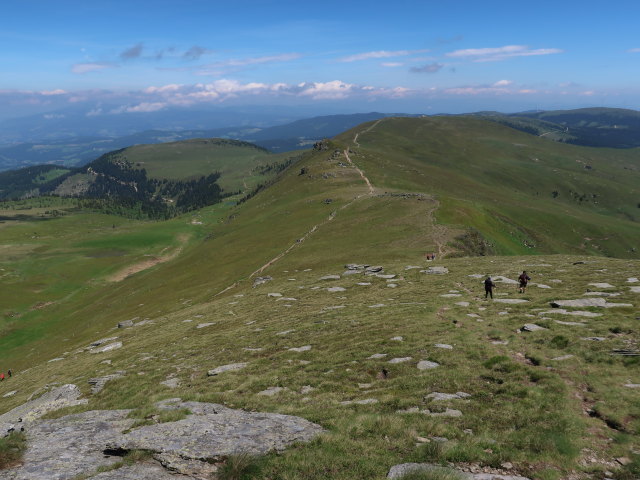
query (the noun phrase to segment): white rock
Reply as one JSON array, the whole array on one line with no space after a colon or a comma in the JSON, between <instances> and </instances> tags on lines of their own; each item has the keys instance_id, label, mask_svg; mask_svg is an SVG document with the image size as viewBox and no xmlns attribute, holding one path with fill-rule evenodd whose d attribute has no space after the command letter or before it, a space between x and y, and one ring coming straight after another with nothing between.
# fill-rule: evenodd
<instances>
[{"instance_id":1,"label":"white rock","mask_svg":"<svg viewBox=\"0 0 640 480\"><path fill-rule=\"evenodd\" d=\"M286 330L276 333L276 335L278 335L283 336L293 332L296 330Z\"/></svg>"},{"instance_id":2,"label":"white rock","mask_svg":"<svg viewBox=\"0 0 640 480\"><path fill-rule=\"evenodd\" d=\"M388 363L394 364L407 362L412 360L412 357L398 357L400 358L395 358L388 361Z\"/></svg>"},{"instance_id":3,"label":"white rock","mask_svg":"<svg viewBox=\"0 0 640 480\"><path fill-rule=\"evenodd\" d=\"M309 385L306 385L302 387L300 391L301 394L307 394L315 390L315 388Z\"/></svg>"},{"instance_id":4,"label":"white rock","mask_svg":"<svg viewBox=\"0 0 640 480\"><path fill-rule=\"evenodd\" d=\"M441 344L437 343L439 344L434 344L434 347L444 349L453 349L453 346L446 344Z\"/></svg>"},{"instance_id":5,"label":"white rock","mask_svg":"<svg viewBox=\"0 0 640 480\"><path fill-rule=\"evenodd\" d=\"M574 355L568 354L566 355L565 355L553 358L552 360L555 361L563 361L574 357Z\"/></svg>"},{"instance_id":6,"label":"white rock","mask_svg":"<svg viewBox=\"0 0 640 480\"><path fill-rule=\"evenodd\" d=\"M207 323L202 323L197 325L196 328L199 329L215 325L215 322L209 322Z\"/></svg>"},{"instance_id":7,"label":"white rock","mask_svg":"<svg viewBox=\"0 0 640 480\"><path fill-rule=\"evenodd\" d=\"M369 308L380 308L385 306L385 304L373 304L375 305L370 305Z\"/></svg>"},{"instance_id":8,"label":"white rock","mask_svg":"<svg viewBox=\"0 0 640 480\"><path fill-rule=\"evenodd\" d=\"M270 387L258 393L257 394L257 395L266 396L274 396L288 389L281 387Z\"/></svg>"},{"instance_id":9,"label":"white rock","mask_svg":"<svg viewBox=\"0 0 640 480\"><path fill-rule=\"evenodd\" d=\"M463 307L467 307L471 304L470 303L466 301L462 301L460 302L456 302L455 305Z\"/></svg>"},{"instance_id":10,"label":"white rock","mask_svg":"<svg viewBox=\"0 0 640 480\"><path fill-rule=\"evenodd\" d=\"M397 337L392 337L391 340L394 341L402 341L404 340L402 336L395 336Z\"/></svg>"},{"instance_id":11,"label":"white rock","mask_svg":"<svg viewBox=\"0 0 640 480\"><path fill-rule=\"evenodd\" d=\"M346 289L342 287L337 286L335 287L331 287L327 288L327 291L330 292L342 292L346 291Z\"/></svg>"},{"instance_id":12,"label":"white rock","mask_svg":"<svg viewBox=\"0 0 640 480\"><path fill-rule=\"evenodd\" d=\"M640 293L640 287L638 286L632 286L631 288L630 286L630 291L633 293Z\"/></svg>"},{"instance_id":13,"label":"white rock","mask_svg":"<svg viewBox=\"0 0 640 480\"><path fill-rule=\"evenodd\" d=\"M463 296L461 294L449 293L447 294L441 294L440 297L447 298L451 298Z\"/></svg>"},{"instance_id":14,"label":"white rock","mask_svg":"<svg viewBox=\"0 0 640 480\"><path fill-rule=\"evenodd\" d=\"M340 275L326 275L322 277L320 277L320 280L337 280L341 278Z\"/></svg>"},{"instance_id":15,"label":"white rock","mask_svg":"<svg viewBox=\"0 0 640 480\"><path fill-rule=\"evenodd\" d=\"M567 311L566 309L558 308L553 310L543 311L539 312L539 315L556 314L568 315L572 316L595 317L599 317L603 314L594 312L584 311Z\"/></svg>"},{"instance_id":16,"label":"white rock","mask_svg":"<svg viewBox=\"0 0 640 480\"><path fill-rule=\"evenodd\" d=\"M122 342L113 342L115 343L108 344L98 348L90 349L90 353L96 354L98 353L102 353L118 349L122 347Z\"/></svg>"},{"instance_id":17,"label":"white rock","mask_svg":"<svg viewBox=\"0 0 640 480\"><path fill-rule=\"evenodd\" d=\"M547 329L538 325L534 324L525 324L522 328L522 330L530 332L545 330L547 330Z\"/></svg>"},{"instance_id":18,"label":"white rock","mask_svg":"<svg viewBox=\"0 0 640 480\"><path fill-rule=\"evenodd\" d=\"M308 351L312 349L312 346L310 345L304 345L306 346L290 348L288 349L289 351L298 352L303 352Z\"/></svg>"},{"instance_id":19,"label":"white rock","mask_svg":"<svg viewBox=\"0 0 640 480\"><path fill-rule=\"evenodd\" d=\"M373 404L378 403L378 400L374 398L369 398L367 399L360 400L354 401L344 401L339 403L342 405L348 405L357 404L362 405Z\"/></svg>"},{"instance_id":20,"label":"white rock","mask_svg":"<svg viewBox=\"0 0 640 480\"><path fill-rule=\"evenodd\" d=\"M8 392L3 395L3 398L11 397L15 395L15 394L19 391L16 390Z\"/></svg>"},{"instance_id":21,"label":"white rock","mask_svg":"<svg viewBox=\"0 0 640 480\"><path fill-rule=\"evenodd\" d=\"M281 298L277 298L276 301L297 301L297 299L292 297L279 297Z\"/></svg>"},{"instance_id":22,"label":"white rock","mask_svg":"<svg viewBox=\"0 0 640 480\"><path fill-rule=\"evenodd\" d=\"M637 277L631 277L627 279L627 282L630 283L637 283L639 281Z\"/></svg>"},{"instance_id":23,"label":"white rock","mask_svg":"<svg viewBox=\"0 0 640 480\"><path fill-rule=\"evenodd\" d=\"M522 299L512 299L507 298L503 299L494 299L493 301L497 303L513 304L517 304L528 303L528 300Z\"/></svg>"},{"instance_id":24,"label":"white rock","mask_svg":"<svg viewBox=\"0 0 640 480\"><path fill-rule=\"evenodd\" d=\"M627 383L627 384L623 385L628 388L640 388L640 384Z\"/></svg>"},{"instance_id":25,"label":"white rock","mask_svg":"<svg viewBox=\"0 0 640 480\"><path fill-rule=\"evenodd\" d=\"M208 371L208 376L215 376L221 373L243 369L247 366L247 363L232 363L234 364L229 364L217 367L213 369Z\"/></svg>"},{"instance_id":26,"label":"white rock","mask_svg":"<svg viewBox=\"0 0 640 480\"><path fill-rule=\"evenodd\" d=\"M424 360L419 362L418 361L417 367L419 370L423 370L432 369L437 367L440 366L437 362L427 361L428 360Z\"/></svg>"},{"instance_id":27,"label":"white rock","mask_svg":"<svg viewBox=\"0 0 640 480\"><path fill-rule=\"evenodd\" d=\"M381 353L377 353L372 355L367 359L378 359L383 358L387 356L387 354Z\"/></svg>"},{"instance_id":28,"label":"white rock","mask_svg":"<svg viewBox=\"0 0 640 480\"><path fill-rule=\"evenodd\" d=\"M554 321L554 322L561 325L572 326L587 326L587 324L586 323L578 322L569 322L557 320Z\"/></svg>"},{"instance_id":29,"label":"white rock","mask_svg":"<svg viewBox=\"0 0 640 480\"><path fill-rule=\"evenodd\" d=\"M272 292L267 294L268 297L274 297L272 298L282 297L282 293Z\"/></svg>"},{"instance_id":30,"label":"white rock","mask_svg":"<svg viewBox=\"0 0 640 480\"><path fill-rule=\"evenodd\" d=\"M608 283L589 283L590 286L594 286L597 288L615 288L614 286Z\"/></svg>"},{"instance_id":31,"label":"white rock","mask_svg":"<svg viewBox=\"0 0 640 480\"><path fill-rule=\"evenodd\" d=\"M357 285L362 286L367 286L371 285L371 282L358 282Z\"/></svg>"}]
</instances>

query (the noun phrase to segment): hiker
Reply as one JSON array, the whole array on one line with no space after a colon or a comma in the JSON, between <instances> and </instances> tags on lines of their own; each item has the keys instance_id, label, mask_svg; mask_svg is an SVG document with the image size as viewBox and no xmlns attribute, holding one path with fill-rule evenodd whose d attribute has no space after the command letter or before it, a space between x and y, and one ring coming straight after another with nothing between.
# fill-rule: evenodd
<instances>
[{"instance_id":1,"label":"hiker","mask_svg":"<svg viewBox=\"0 0 640 480\"><path fill-rule=\"evenodd\" d=\"M493 299L493 289L496 285L495 284L492 280L490 276L487 276L487 277L484 282L485 290L485 299L490 295L491 299Z\"/></svg>"},{"instance_id":2,"label":"hiker","mask_svg":"<svg viewBox=\"0 0 640 480\"><path fill-rule=\"evenodd\" d=\"M524 293L528 282L532 279L528 276L526 271L523 271L521 275L518 277L519 283L519 291L520 293Z\"/></svg>"},{"instance_id":3,"label":"hiker","mask_svg":"<svg viewBox=\"0 0 640 480\"><path fill-rule=\"evenodd\" d=\"M8 376L11 377L12 377L12 371L10 368L8 371Z\"/></svg>"},{"instance_id":4,"label":"hiker","mask_svg":"<svg viewBox=\"0 0 640 480\"><path fill-rule=\"evenodd\" d=\"M0 374L0 381L4 381L5 377L5 375L2 371Z\"/></svg>"}]
</instances>

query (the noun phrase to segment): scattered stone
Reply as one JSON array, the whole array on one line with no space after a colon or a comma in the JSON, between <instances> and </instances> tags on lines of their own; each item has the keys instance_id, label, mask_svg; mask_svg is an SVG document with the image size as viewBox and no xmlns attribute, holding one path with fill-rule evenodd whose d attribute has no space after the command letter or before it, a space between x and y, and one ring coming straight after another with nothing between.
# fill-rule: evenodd
<instances>
[{"instance_id":1,"label":"scattered stone","mask_svg":"<svg viewBox=\"0 0 640 480\"><path fill-rule=\"evenodd\" d=\"M423 370L432 369L437 367L441 365L436 362L428 361L427 360L423 360L423 361L418 362L417 367L419 370Z\"/></svg>"},{"instance_id":2,"label":"scattered stone","mask_svg":"<svg viewBox=\"0 0 640 480\"><path fill-rule=\"evenodd\" d=\"M589 283L590 286L594 286L597 288L615 288L614 286L608 283Z\"/></svg>"},{"instance_id":3,"label":"scattered stone","mask_svg":"<svg viewBox=\"0 0 640 480\"><path fill-rule=\"evenodd\" d=\"M394 358L388 361L388 363L394 364L407 362L412 360L412 357L401 357L397 358Z\"/></svg>"},{"instance_id":4,"label":"scattered stone","mask_svg":"<svg viewBox=\"0 0 640 480\"><path fill-rule=\"evenodd\" d=\"M297 299L292 297L279 297L281 298L277 298L276 301L297 301Z\"/></svg>"},{"instance_id":5,"label":"scattered stone","mask_svg":"<svg viewBox=\"0 0 640 480\"><path fill-rule=\"evenodd\" d=\"M534 283L532 285L542 289L550 289L551 287L547 285L544 284Z\"/></svg>"},{"instance_id":6,"label":"scattered stone","mask_svg":"<svg viewBox=\"0 0 640 480\"><path fill-rule=\"evenodd\" d=\"M517 304L528 303L528 300L522 299L512 299L507 298L503 299L494 299L493 301L496 303L513 304Z\"/></svg>"},{"instance_id":7,"label":"scattered stone","mask_svg":"<svg viewBox=\"0 0 640 480\"><path fill-rule=\"evenodd\" d=\"M506 475L489 473L469 473L454 469L431 464L421 463L406 463L391 467L387 476L388 479L401 479L410 474L426 472L433 472L434 478L438 478L457 474L461 480L529 480L528 478L519 476Z\"/></svg>"},{"instance_id":8,"label":"scattered stone","mask_svg":"<svg viewBox=\"0 0 640 480\"><path fill-rule=\"evenodd\" d=\"M627 282L630 283L635 283L639 282L639 279L636 277L631 277L627 279Z\"/></svg>"},{"instance_id":9,"label":"scattered stone","mask_svg":"<svg viewBox=\"0 0 640 480\"><path fill-rule=\"evenodd\" d=\"M473 313L468 313L467 316L473 318L479 318L481 317L477 314Z\"/></svg>"},{"instance_id":10,"label":"scattered stone","mask_svg":"<svg viewBox=\"0 0 640 480\"><path fill-rule=\"evenodd\" d=\"M454 418L456 417L460 417L463 415L461 411L456 409L454 409L446 408L444 412L431 412L430 410L426 410L420 413L423 413L429 416L436 417L450 417Z\"/></svg>"},{"instance_id":11,"label":"scattered stone","mask_svg":"<svg viewBox=\"0 0 640 480\"><path fill-rule=\"evenodd\" d=\"M253 288L266 283L273 280L273 277L269 276L266 276L262 277L256 277L253 284Z\"/></svg>"},{"instance_id":12,"label":"scattered stone","mask_svg":"<svg viewBox=\"0 0 640 480\"><path fill-rule=\"evenodd\" d=\"M626 457L620 457L616 458L616 460L620 465L624 466L628 465L632 463L632 461L630 458Z\"/></svg>"},{"instance_id":13,"label":"scattered stone","mask_svg":"<svg viewBox=\"0 0 640 480\"><path fill-rule=\"evenodd\" d=\"M463 296L460 294L453 293L449 293L447 294L441 294L440 297L447 298L451 298Z\"/></svg>"},{"instance_id":14,"label":"scattered stone","mask_svg":"<svg viewBox=\"0 0 640 480\"><path fill-rule=\"evenodd\" d=\"M295 331L296 330L287 330L283 331L276 333L276 335L282 336L286 335Z\"/></svg>"},{"instance_id":15,"label":"scattered stone","mask_svg":"<svg viewBox=\"0 0 640 480\"><path fill-rule=\"evenodd\" d=\"M196 328L199 329L215 325L217 323L213 322L207 322L209 323L204 323L198 324Z\"/></svg>"},{"instance_id":16,"label":"scattered stone","mask_svg":"<svg viewBox=\"0 0 640 480\"><path fill-rule=\"evenodd\" d=\"M179 388L178 387L180 386L180 382L179 378L175 377L171 378L169 378L159 383L171 389Z\"/></svg>"},{"instance_id":17,"label":"scattered stone","mask_svg":"<svg viewBox=\"0 0 640 480\"><path fill-rule=\"evenodd\" d=\"M466 276L469 276L467 277L479 279L480 278L484 278L485 276L481 274L471 274Z\"/></svg>"},{"instance_id":18,"label":"scattered stone","mask_svg":"<svg viewBox=\"0 0 640 480\"><path fill-rule=\"evenodd\" d=\"M343 278L344 276L353 275L360 275L364 272L357 270L347 270L342 273Z\"/></svg>"},{"instance_id":19,"label":"scattered stone","mask_svg":"<svg viewBox=\"0 0 640 480\"><path fill-rule=\"evenodd\" d=\"M567 360L574 357L575 356L571 354L568 354L566 355L561 356L557 357L551 359L554 361L562 361Z\"/></svg>"},{"instance_id":20,"label":"scattered stone","mask_svg":"<svg viewBox=\"0 0 640 480\"><path fill-rule=\"evenodd\" d=\"M386 287L391 288L396 288L398 285L394 283L390 283L386 285L388 286Z\"/></svg>"},{"instance_id":21,"label":"scattered stone","mask_svg":"<svg viewBox=\"0 0 640 480\"><path fill-rule=\"evenodd\" d=\"M90 349L90 353L96 354L98 353L102 353L115 350L121 348L123 344L121 343L123 342L113 342L115 343L108 344L101 347Z\"/></svg>"},{"instance_id":22,"label":"scattered stone","mask_svg":"<svg viewBox=\"0 0 640 480\"><path fill-rule=\"evenodd\" d=\"M457 392L453 394L450 394L438 392L434 392L429 394L424 398L434 401L444 401L461 399L465 399L471 397L471 395L467 393L463 392Z\"/></svg>"},{"instance_id":23,"label":"scattered stone","mask_svg":"<svg viewBox=\"0 0 640 480\"><path fill-rule=\"evenodd\" d=\"M632 286L634 287L630 287L630 291L633 293L640 293L640 287L636 286Z\"/></svg>"},{"instance_id":24,"label":"scattered stone","mask_svg":"<svg viewBox=\"0 0 640 480\"><path fill-rule=\"evenodd\" d=\"M419 266L409 265L410 266L406 266L405 269L406 270L420 269L423 267Z\"/></svg>"},{"instance_id":25,"label":"scattered stone","mask_svg":"<svg viewBox=\"0 0 640 480\"><path fill-rule=\"evenodd\" d=\"M194 321L191 319L186 319L181 322L183 323L190 323Z\"/></svg>"},{"instance_id":26,"label":"scattered stone","mask_svg":"<svg viewBox=\"0 0 640 480\"><path fill-rule=\"evenodd\" d=\"M358 386L361 389L368 389L372 387L374 385L371 383L359 383Z\"/></svg>"},{"instance_id":27,"label":"scattered stone","mask_svg":"<svg viewBox=\"0 0 640 480\"><path fill-rule=\"evenodd\" d=\"M627 383L627 384L623 385L628 388L640 388L640 384Z\"/></svg>"},{"instance_id":28,"label":"scattered stone","mask_svg":"<svg viewBox=\"0 0 640 480\"><path fill-rule=\"evenodd\" d=\"M367 286L371 285L371 282L358 282L357 285L362 286Z\"/></svg>"},{"instance_id":29,"label":"scattered stone","mask_svg":"<svg viewBox=\"0 0 640 480\"><path fill-rule=\"evenodd\" d=\"M88 381L89 385L91 385L91 393L96 394L100 392L108 381L118 378L121 378L127 372L121 371L116 372L116 373L108 375L102 377L90 378Z\"/></svg>"},{"instance_id":30,"label":"scattered stone","mask_svg":"<svg viewBox=\"0 0 640 480\"><path fill-rule=\"evenodd\" d=\"M170 473L169 471L157 463L137 463L130 466L125 466L109 471L101 473L91 477L91 480L176 480L176 476ZM218 470L214 465L210 465L213 474Z\"/></svg>"},{"instance_id":31,"label":"scattered stone","mask_svg":"<svg viewBox=\"0 0 640 480\"><path fill-rule=\"evenodd\" d=\"M387 354L381 353L377 353L372 355L367 359L379 359L383 358L387 356Z\"/></svg>"},{"instance_id":32,"label":"scattered stone","mask_svg":"<svg viewBox=\"0 0 640 480\"><path fill-rule=\"evenodd\" d=\"M272 293L268 293L267 296L273 298L282 297L282 294L280 293L274 292L270 292Z\"/></svg>"},{"instance_id":33,"label":"scattered stone","mask_svg":"<svg viewBox=\"0 0 640 480\"><path fill-rule=\"evenodd\" d=\"M312 349L312 346L310 345L304 345L306 346L290 348L288 349L289 351L298 352L303 352L308 351Z\"/></svg>"},{"instance_id":34,"label":"scattered stone","mask_svg":"<svg viewBox=\"0 0 640 480\"><path fill-rule=\"evenodd\" d=\"M106 343L117 339L119 337L115 336L114 337L110 337L97 340L90 344L87 348L89 349L102 345Z\"/></svg>"},{"instance_id":35,"label":"scattered stone","mask_svg":"<svg viewBox=\"0 0 640 480\"><path fill-rule=\"evenodd\" d=\"M504 340L495 340L491 342L494 345L508 345L509 343L508 341Z\"/></svg>"},{"instance_id":36,"label":"scattered stone","mask_svg":"<svg viewBox=\"0 0 640 480\"><path fill-rule=\"evenodd\" d=\"M340 275L326 275L322 277L320 277L320 280L338 280L341 278Z\"/></svg>"},{"instance_id":37,"label":"scattered stone","mask_svg":"<svg viewBox=\"0 0 640 480\"><path fill-rule=\"evenodd\" d=\"M62 357L58 357L56 358L51 359L46 363L51 363L61 361L65 359Z\"/></svg>"},{"instance_id":38,"label":"scattered stone","mask_svg":"<svg viewBox=\"0 0 640 480\"><path fill-rule=\"evenodd\" d=\"M536 331L547 330L547 328L534 324L525 324L522 328L523 331L532 332Z\"/></svg>"},{"instance_id":39,"label":"scattered stone","mask_svg":"<svg viewBox=\"0 0 640 480\"><path fill-rule=\"evenodd\" d=\"M327 288L327 291L330 292L342 292L346 291L346 289L342 287L337 286L335 287L331 287Z\"/></svg>"},{"instance_id":40,"label":"scattered stone","mask_svg":"<svg viewBox=\"0 0 640 480\"><path fill-rule=\"evenodd\" d=\"M309 385L305 385L307 386L303 386L300 391L301 394L307 394L316 389L312 387Z\"/></svg>"},{"instance_id":41,"label":"scattered stone","mask_svg":"<svg viewBox=\"0 0 640 480\"><path fill-rule=\"evenodd\" d=\"M604 337L583 337L582 340L591 341L604 341L607 339Z\"/></svg>"},{"instance_id":42,"label":"scattered stone","mask_svg":"<svg viewBox=\"0 0 640 480\"><path fill-rule=\"evenodd\" d=\"M502 276L494 276L496 277L492 277L493 282L496 283L502 283L514 285L518 285L518 281L510 279L506 277Z\"/></svg>"},{"instance_id":43,"label":"scattered stone","mask_svg":"<svg viewBox=\"0 0 640 480\"><path fill-rule=\"evenodd\" d=\"M14 396L18 391L16 390L12 391L10 391L4 394L3 397L4 398L6 398Z\"/></svg>"},{"instance_id":44,"label":"scattered stone","mask_svg":"<svg viewBox=\"0 0 640 480\"><path fill-rule=\"evenodd\" d=\"M586 323L578 322L569 322L557 320L554 321L554 322L561 325L572 326L587 326L587 324Z\"/></svg>"},{"instance_id":45,"label":"scattered stone","mask_svg":"<svg viewBox=\"0 0 640 480\"><path fill-rule=\"evenodd\" d=\"M585 311L567 311L566 309L558 308L553 310L543 311L539 312L539 315L556 314L569 315L573 316L594 317L599 317L603 315L600 313Z\"/></svg>"},{"instance_id":46,"label":"scattered stone","mask_svg":"<svg viewBox=\"0 0 640 480\"><path fill-rule=\"evenodd\" d=\"M263 350L263 348L257 347L259 348L244 347L243 349L244 351L253 352L258 352Z\"/></svg>"},{"instance_id":47,"label":"scattered stone","mask_svg":"<svg viewBox=\"0 0 640 480\"><path fill-rule=\"evenodd\" d=\"M134 326L134 321L130 319L131 320L126 320L122 321L117 324L117 328L125 328Z\"/></svg>"},{"instance_id":48,"label":"scattered stone","mask_svg":"<svg viewBox=\"0 0 640 480\"><path fill-rule=\"evenodd\" d=\"M323 307L323 310L327 311L331 310L342 309L347 307L344 305L339 305L337 306L327 306Z\"/></svg>"},{"instance_id":49,"label":"scattered stone","mask_svg":"<svg viewBox=\"0 0 640 480\"><path fill-rule=\"evenodd\" d=\"M434 347L444 349L453 349L453 346L446 344L441 344L437 343L439 344L434 344Z\"/></svg>"},{"instance_id":50,"label":"scattered stone","mask_svg":"<svg viewBox=\"0 0 640 480\"><path fill-rule=\"evenodd\" d=\"M339 403L342 405L350 405L355 404L362 405L373 404L378 403L378 400L374 398L370 398L366 399L353 401L344 401Z\"/></svg>"},{"instance_id":51,"label":"scattered stone","mask_svg":"<svg viewBox=\"0 0 640 480\"><path fill-rule=\"evenodd\" d=\"M420 273L431 274L445 274L449 273L449 272L448 268L441 266L431 266L424 270L420 270Z\"/></svg>"},{"instance_id":52,"label":"scattered stone","mask_svg":"<svg viewBox=\"0 0 640 480\"><path fill-rule=\"evenodd\" d=\"M550 304L553 308L566 307L601 307L605 308L622 307L631 307L634 305L622 303L609 303L603 298L597 298L578 299L572 300L559 300L551 302Z\"/></svg>"},{"instance_id":53,"label":"scattered stone","mask_svg":"<svg viewBox=\"0 0 640 480\"><path fill-rule=\"evenodd\" d=\"M24 423L31 422L43 416L47 413L67 407L86 404L89 400L85 399L79 400L81 393L78 387L72 384L66 384L48 391L37 399L31 400L7 412L0 416L0 437L4 437L9 429L21 418Z\"/></svg>"},{"instance_id":54,"label":"scattered stone","mask_svg":"<svg viewBox=\"0 0 640 480\"><path fill-rule=\"evenodd\" d=\"M288 389L281 387L270 387L258 393L257 394L257 395L266 396L274 396Z\"/></svg>"},{"instance_id":55,"label":"scattered stone","mask_svg":"<svg viewBox=\"0 0 640 480\"><path fill-rule=\"evenodd\" d=\"M371 273L377 273L382 271L384 267L380 266L367 266L365 269L366 272Z\"/></svg>"},{"instance_id":56,"label":"scattered stone","mask_svg":"<svg viewBox=\"0 0 640 480\"><path fill-rule=\"evenodd\" d=\"M445 443L449 441L449 439L445 437L434 436L430 436L428 439L431 441L438 443Z\"/></svg>"},{"instance_id":57,"label":"scattered stone","mask_svg":"<svg viewBox=\"0 0 640 480\"><path fill-rule=\"evenodd\" d=\"M462 301L460 302L456 302L455 305L463 307L467 307L471 304L470 303L466 301Z\"/></svg>"},{"instance_id":58,"label":"scattered stone","mask_svg":"<svg viewBox=\"0 0 640 480\"><path fill-rule=\"evenodd\" d=\"M208 371L207 376L215 376L221 373L238 370L245 368L249 364L245 363L232 363L234 364L229 364L217 367L213 369Z\"/></svg>"},{"instance_id":59,"label":"scattered stone","mask_svg":"<svg viewBox=\"0 0 640 480\"><path fill-rule=\"evenodd\" d=\"M396 341L402 341L404 340L402 336L395 336L397 337L393 337L389 340Z\"/></svg>"},{"instance_id":60,"label":"scattered stone","mask_svg":"<svg viewBox=\"0 0 640 480\"><path fill-rule=\"evenodd\" d=\"M373 304L375 305L370 305L369 308L380 308L385 306L385 304Z\"/></svg>"},{"instance_id":61,"label":"scattered stone","mask_svg":"<svg viewBox=\"0 0 640 480\"><path fill-rule=\"evenodd\" d=\"M397 276L394 274L376 274L375 276L379 278L386 279L393 279Z\"/></svg>"}]
</instances>

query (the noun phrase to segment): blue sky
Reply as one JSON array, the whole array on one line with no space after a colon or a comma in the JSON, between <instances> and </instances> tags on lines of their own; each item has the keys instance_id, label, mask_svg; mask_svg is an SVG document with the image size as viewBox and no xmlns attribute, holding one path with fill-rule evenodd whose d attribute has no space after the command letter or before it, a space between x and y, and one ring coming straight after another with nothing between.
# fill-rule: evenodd
<instances>
[{"instance_id":1,"label":"blue sky","mask_svg":"<svg viewBox=\"0 0 640 480\"><path fill-rule=\"evenodd\" d=\"M499 1L324 1L320 2L278 1L161 0L141 1L0 0L0 107L6 117L85 104L88 115L161 110L177 106L190 108L244 104L304 105L337 111L460 112L486 109L506 111L565 108L595 105L640 108L640 38L639 32L640 2L539 1L535 2Z\"/></svg>"}]
</instances>

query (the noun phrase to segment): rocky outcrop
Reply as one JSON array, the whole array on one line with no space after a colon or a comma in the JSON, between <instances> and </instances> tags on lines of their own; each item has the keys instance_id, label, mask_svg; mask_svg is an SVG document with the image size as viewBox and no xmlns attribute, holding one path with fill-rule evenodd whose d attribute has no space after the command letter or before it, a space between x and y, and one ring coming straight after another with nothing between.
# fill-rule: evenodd
<instances>
[{"instance_id":1,"label":"rocky outcrop","mask_svg":"<svg viewBox=\"0 0 640 480\"><path fill-rule=\"evenodd\" d=\"M393 466L388 473L387 479L401 479L409 474L421 472L432 472L435 474L439 474L444 477L446 474L455 475L462 480L530 480L525 477L509 475L489 473L469 473L449 468L431 464L421 463L406 463Z\"/></svg>"},{"instance_id":2,"label":"rocky outcrop","mask_svg":"<svg viewBox=\"0 0 640 480\"><path fill-rule=\"evenodd\" d=\"M221 405L196 402L182 402L179 398L156 403L161 410L186 409L192 413L182 420L140 427L123 434L136 420L129 418L130 410L92 411L70 415L52 420L38 420L28 424L26 430L28 446L24 456L22 465L0 472L0 480L55 480L70 479L81 475L103 480L115 479L162 480L176 477L176 473L183 475L177 478L208 479L217 471L217 465L230 455L243 453L257 455L283 450L293 443L310 441L323 431L321 427L301 418L282 414L248 412L228 408ZM118 468L116 464L131 450L148 450L155 460ZM114 467L113 471L97 473L97 468Z\"/></svg>"}]
</instances>

